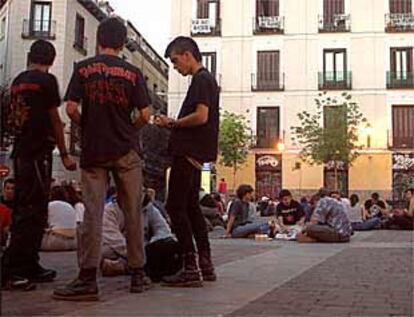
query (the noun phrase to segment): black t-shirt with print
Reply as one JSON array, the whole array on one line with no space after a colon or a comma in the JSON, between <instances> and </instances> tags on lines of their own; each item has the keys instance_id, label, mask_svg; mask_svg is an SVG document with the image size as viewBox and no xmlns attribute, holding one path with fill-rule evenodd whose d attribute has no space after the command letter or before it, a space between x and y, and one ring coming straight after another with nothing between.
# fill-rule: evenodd
<instances>
[{"instance_id":1,"label":"black t-shirt with print","mask_svg":"<svg viewBox=\"0 0 414 317\"><path fill-rule=\"evenodd\" d=\"M382 210L386 209L386 205L384 201L380 200L374 203L372 199L370 199L366 201L364 205L369 214L369 217L382 217Z\"/></svg>"},{"instance_id":2,"label":"black t-shirt with print","mask_svg":"<svg viewBox=\"0 0 414 317\"><path fill-rule=\"evenodd\" d=\"M289 206L284 205L283 203L279 203L276 209L276 216L277 218L282 217L283 219L283 224L286 225L295 225L301 218L305 216L305 214L302 205L297 202L298 201L292 200Z\"/></svg>"},{"instance_id":3,"label":"black t-shirt with print","mask_svg":"<svg viewBox=\"0 0 414 317\"><path fill-rule=\"evenodd\" d=\"M183 118L195 112L197 105L202 104L206 105L209 109L208 120L206 124L200 126L174 129L171 134L169 145L170 152L174 156L188 156L200 162L211 162L216 160L218 148L219 114L219 89L216 80L205 68L201 68L193 77L187 94L180 111L178 118Z\"/></svg>"},{"instance_id":4,"label":"black t-shirt with print","mask_svg":"<svg viewBox=\"0 0 414 317\"><path fill-rule=\"evenodd\" d=\"M55 107L59 107L61 102L57 80L54 75L37 70L29 70L21 73L14 79L11 88L11 109L9 121L16 137L13 152L13 157L35 158L39 157L48 152L52 151L55 146L55 138L49 110Z\"/></svg>"},{"instance_id":5,"label":"black t-shirt with print","mask_svg":"<svg viewBox=\"0 0 414 317\"><path fill-rule=\"evenodd\" d=\"M149 106L150 102L145 79L139 69L116 56L108 55L99 55L80 62L76 65L65 97L65 101L74 101L82 104L81 129L81 166L85 167L120 158L133 149L138 150L138 130L133 123L133 116L136 111Z\"/></svg>"}]
</instances>

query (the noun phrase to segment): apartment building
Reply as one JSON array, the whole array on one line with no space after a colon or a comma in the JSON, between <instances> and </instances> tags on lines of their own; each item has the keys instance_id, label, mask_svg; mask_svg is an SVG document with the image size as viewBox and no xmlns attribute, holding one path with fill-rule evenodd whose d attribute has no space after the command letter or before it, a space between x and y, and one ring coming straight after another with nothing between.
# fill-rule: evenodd
<instances>
[{"instance_id":1,"label":"apartment building","mask_svg":"<svg viewBox=\"0 0 414 317\"><path fill-rule=\"evenodd\" d=\"M249 155L248 162L238 174L236 184L247 183L254 185L259 196L276 196L282 187L301 195L311 194L322 186L332 187L334 173L331 166L309 166L301 162L298 155L300 150L291 140L291 127L298 124L297 113L306 110L315 111L315 99L322 90L336 97L344 91L348 91L359 104L370 125L360 136L361 154L352 166L343 165L338 175L341 191L345 193L357 193L365 197L374 190L387 198L400 198L402 189L413 183L414 167L414 81L413 58L414 34L414 12L411 0L177 0L172 9L172 35L191 35L198 43L203 54L203 63L218 79L221 89L221 106L223 110L244 114L250 122L256 141ZM169 89L169 108L171 115L179 108L189 82L171 71ZM231 185L232 171L217 165L217 178L225 177Z\"/></svg>"},{"instance_id":2,"label":"apartment building","mask_svg":"<svg viewBox=\"0 0 414 317\"><path fill-rule=\"evenodd\" d=\"M107 0L0 0L0 86L8 86L16 75L27 67L28 59L28 52L31 45L36 39L46 39L53 43L57 52L57 57L53 66L50 71L57 76L62 96L65 92L71 76L74 64L78 61L96 54L96 31L101 20L115 13ZM136 29L131 22L128 22L128 42L122 53L124 58L141 68L147 80L154 107L161 112L167 112L168 67L166 63ZM79 129L70 123L62 107L61 114L64 119L68 145L72 153L78 155L80 150L79 141ZM67 176L56 159L57 164L54 169L56 178L61 179ZM4 127L5 116L1 118ZM1 132L5 132L3 126Z\"/></svg>"}]
</instances>

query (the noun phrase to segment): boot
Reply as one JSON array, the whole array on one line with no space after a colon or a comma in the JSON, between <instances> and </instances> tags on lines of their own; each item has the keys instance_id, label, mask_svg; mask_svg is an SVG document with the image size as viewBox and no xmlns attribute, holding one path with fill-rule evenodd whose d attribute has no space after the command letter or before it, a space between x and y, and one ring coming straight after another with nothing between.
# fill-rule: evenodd
<instances>
[{"instance_id":1,"label":"boot","mask_svg":"<svg viewBox=\"0 0 414 317\"><path fill-rule=\"evenodd\" d=\"M188 253L184 255L183 260L184 265L182 270L175 275L163 278L161 286L174 287L202 287L202 280L200 275L200 271L197 265L196 258L194 253Z\"/></svg>"},{"instance_id":2,"label":"boot","mask_svg":"<svg viewBox=\"0 0 414 317\"><path fill-rule=\"evenodd\" d=\"M201 238L196 240L197 244L198 254L198 261L201 272L202 273L203 281L208 281L212 282L217 280L217 279L211 257L211 251L209 241L207 237L203 238Z\"/></svg>"},{"instance_id":3,"label":"boot","mask_svg":"<svg viewBox=\"0 0 414 317\"><path fill-rule=\"evenodd\" d=\"M98 294L98 290L96 278L97 268L93 268L91 269L81 269L78 277L70 283L62 287L55 289L53 293L53 298L58 300L77 301L95 301L99 299Z\"/></svg>"},{"instance_id":4,"label":"boot","mask_svg":"<svg viewBox=\"0 0 414 317\"><path fill-rule=\"evenodd\" d=\"M150 280L148 276L146 276L144 269L134 269L132 270L131 271L131 281L130 292L133 293L141 293L151 288L152 286L151 280Z\"/></svg>"}]
</instances>

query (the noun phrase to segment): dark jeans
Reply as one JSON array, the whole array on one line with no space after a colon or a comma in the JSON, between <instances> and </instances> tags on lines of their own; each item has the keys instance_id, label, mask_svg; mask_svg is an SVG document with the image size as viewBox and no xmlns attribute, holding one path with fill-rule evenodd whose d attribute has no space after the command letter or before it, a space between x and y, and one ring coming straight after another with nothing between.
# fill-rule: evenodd
<instances>
[{"instance_id":1,"label":"dark jeans","mask_svg":"<svg viewBox=\"0 0 414 317\"><path fill-rule=\"evenodd\" d=\"M358 222L352 222L351 224L354 231L366 231L380 228L381 223L381 219L377 217L375 217L364 221Z\"/></svg>"},{"instance_id":2,"label":"dark jeans","mask_svg":"<svg viewBox=\"0 0 414 317\"><path fill-rule=\"evenodd\" d=\"M48 201L51 181L52 161L52 154L51 152L36 158L15 158L14 162L14 166L16 186L16 192L15 207L12 216L11 234L10 245L6 250L3 257L3 276L17 275L25 277L29 277L34 274L39 267L39 252L44 231L47 224L48 216Z\"/></svg>"},{"instance_id":3,"label":"dark jeans","mask_svg":"<svg viewBox=\"0 0 414 317\"><path fill-rule=\"evenodd\" d=\"M196 242L198 250L209 250L208 234L206 224L199 205L199 194L201 179L201 171L195 167L184 157L174 157L171 169L169 183L169 190L166 208L170 216L172 223L172 228L175 233L180 244L183 253L194 253L195 249L193 241L193 236Z\"/></svg>"},{"instance_id":4,"label":"dark jeans","mask_svg":"<svg viewBox=\"0 0 414 317\"><path fill-rule=\"evenodd\" d=\"M147 245L145 249L147 261L145 267L146 272L152 281L156 282L161 280L165 276L170 276L176 274L182 267L182 257L179 244L178 242L171 238L160 240Z\"/></svg>"}]
</instances>

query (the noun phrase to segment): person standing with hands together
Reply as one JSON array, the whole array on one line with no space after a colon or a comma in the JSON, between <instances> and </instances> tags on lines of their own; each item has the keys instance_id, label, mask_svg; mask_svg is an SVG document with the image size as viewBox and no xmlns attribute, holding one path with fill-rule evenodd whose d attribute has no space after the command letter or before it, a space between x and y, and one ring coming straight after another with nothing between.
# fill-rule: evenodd
<instances>
[{"instance_id":1,"label":"person standing with hands together","mask_svg":"<svg viewBox=\"0 0 414 317\"><path fill-rule=\"evenodd\" d=\"M168 45L164 56L170 59L175 70L183 76L192 76L191 84L176 120L163 115L156 116L155 123L160 127L171 129L169 145L169 150L173 158L169 182L169 192L166 206L175 232L182 249L184 263L183 270L173 276L164 278L162 285L176 287L202 287L202 281L216 281L216 276L211 258L210 246L206 224L200 209L198 196L201 182L201 172L203 164L217 160L219 124L219 88L215 79L209 71L202 66L200 49L192 38L179 36ZM193 236L196 242L198 254L198 267L195 253L196 249L193 243Z\"/></svg>"}]
</instances>

